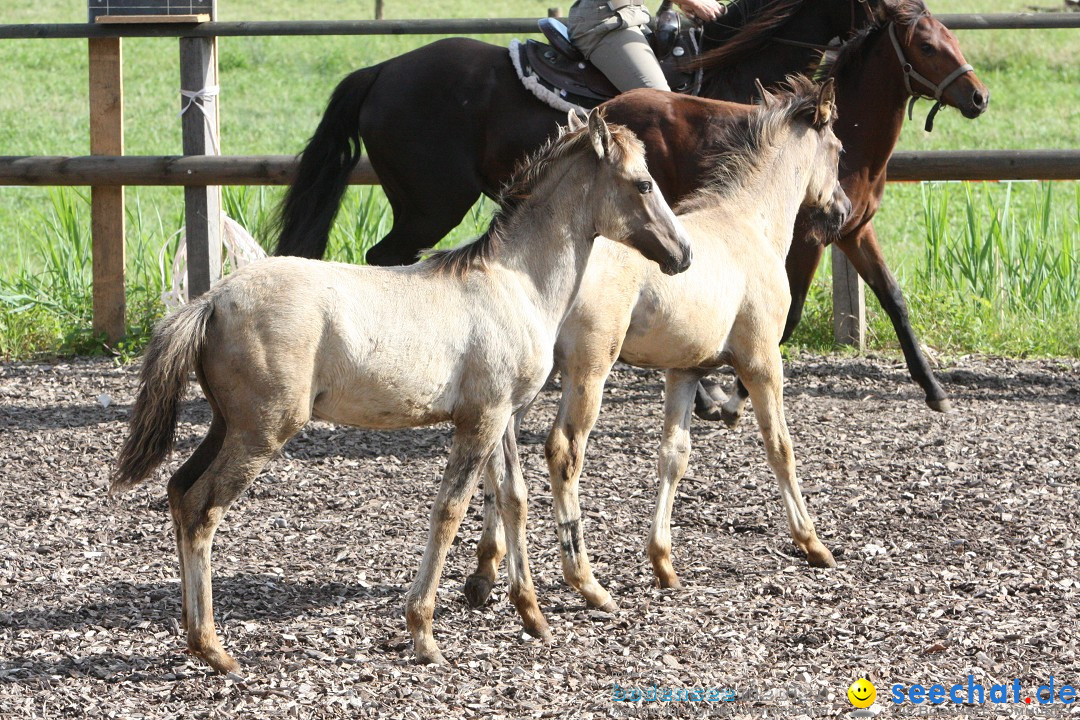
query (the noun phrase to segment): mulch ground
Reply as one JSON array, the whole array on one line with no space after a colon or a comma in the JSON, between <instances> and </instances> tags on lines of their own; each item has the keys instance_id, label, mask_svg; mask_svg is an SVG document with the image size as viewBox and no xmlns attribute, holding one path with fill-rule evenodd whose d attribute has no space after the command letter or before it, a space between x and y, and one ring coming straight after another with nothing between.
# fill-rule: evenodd
<instances>
[{"instance_id":1,"label":"mulch ground","mask_svg":"<svg viewBox=\"0 0 1080 720\"><path fill-rule=\"evenodd\" d=\"M449 666L414 666L401 608L426 540L427 516L450 441L447 427L384 434L313 423L287 447L228 514L215 542L215 601L225 645L243 665L245 677L221 678L183 651L175 553L164 493L165 475L118 499L105 496L108 471L122 440L136 382L135 369L100 360L0 366L0 716L5 718L332 717L606 717L611 716L848 717L847 685L863 673L876 683L884 717L912 715L916 706L894 707L889 698L893 684L1007 683L1019 678L1026 698L1042 683L1080 685L1077 532L1080 489L1080 362L960 358L939 371L957 409L948 416L928 411L897 359L800 356L788 363L787 411L804 491L821 538L837 556L836 570L811 569L794 549L752 415L734 430L695 421L690 471L680 486L673 522L676 567L686 587L674 592L655 588L643 549L655 495L654 462L661 424L661 375L618 367L588 453L581 493L594 569L622 606L615 614L587 610L561 578L542 448L557 396L547 389L522 430L522 460L531 491L530 556L540 599L556 638L549 646L524 638L503 584L481 610L469 609L461 595L481 526L478 497L450 554L438 597L435 631ZM945 704L930 717L1080 717L1077 706L966 706ZM165 471L185 459L206 430L208 408L194 390L184 407L179 450ZM613 693L653 688L705 692L702 702L616 702Z\"/></svg>"}]
</instances>

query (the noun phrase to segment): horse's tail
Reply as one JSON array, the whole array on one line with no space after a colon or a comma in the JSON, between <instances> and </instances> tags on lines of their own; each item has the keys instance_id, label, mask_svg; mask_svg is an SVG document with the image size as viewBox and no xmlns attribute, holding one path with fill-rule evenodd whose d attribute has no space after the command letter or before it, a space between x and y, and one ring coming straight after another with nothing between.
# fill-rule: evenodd
<instances>
[{"instance_id":1,"label":"horse's tail","mask_svg":"<svg viewBox=\"0 0 1080 720\"><path fill-rule=\"evenodd\" d=\"M303 151L297 176L284 198L280 211L280 232L276 255L290 255L319 259L325 253L330 231L348 183L348 178L361 156L361 141L359 125L360 110L379 73L379 65L356 71L344 78L335 89L318 127Z\"/></svg>"},{"instance_id":2,"label":"horse's tail","mask_svg":"<svg viewBox=\"0 0 1080 720\"><path fill-rule=\"evenodd\" d=\"M161 464L172 449L181 400L188 384L190 371L196 367L206 340L207 326L215 308L209 298L203 298L183 308L159 322L144 355L138 395L133 408L129 434L120 453L117 467L110 480L110 493L124 492L146 479L157 466Z\"/></svg>"}]
</instances>

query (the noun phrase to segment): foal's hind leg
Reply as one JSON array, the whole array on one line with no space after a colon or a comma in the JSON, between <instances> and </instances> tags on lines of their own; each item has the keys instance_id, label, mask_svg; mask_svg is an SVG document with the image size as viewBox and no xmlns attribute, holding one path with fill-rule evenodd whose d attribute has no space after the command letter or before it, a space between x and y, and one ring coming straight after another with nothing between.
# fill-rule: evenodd
<instances>
[{"instance_id":1,"label":"foal's hind leg","mask_svg":"<svg viewBox=\"0 0 1080 720\"><path fill-rule=\"evenodd\" d=\"M191 457L174 473L168 484L168 495L177 549L181 590L181 616L180 627L187 632L188 611L185 590L185 570L181 528L183 527L180 514L181 502L186 493L203 474L218 455L226 434L226 426L223 417L215 410L208 433Z\"/></svg>"},{"instance_id":2,"label":"foal's hind leg","mask_svg":"<svg viewBox=\"0 0 1080 720\"><path fill-rule=\"evenodd\" d=\"M671 557L671 543L670 522L673 504L678 483L685 473L690 455L691 441L689 429L694 400L698 385L703 373L698 371L678 370L668 370L665 381L664 422L663 436L657 463L659 483L659 492L647 548L647 552L660 586L666 588L680 588L681 584L673 568Z\"/></svg>"},{"instance_id":3,"label":"foal's hind leg","mask_svg":"<svg viewBox=\"0 0 1080 720\"><path fill-rule=\"evenodd\" d=\"M476 608L483 606L489 597L497 578L499 565L506 554L506 540L502 517L496 503L496 493L499 473L495 465L499 460L497 454L488 463L483 482L483 519L482 534L476 549L477 561L477 568L466 580L463 591L470 606Z\"/></svg>"},{"instance_id":4,"label":"foal's hind leg","mask_svg":"<svg viewBox=\"0 0 1080 720\"><path fill-rule=\"evenodd\" d=\"M836 567L831 552L818 539L813 523L806 509L795 472L795 460L783 410L782 361L778 345L771 344L762 349L758 357L751 358L748 363L739 362L736 367L741 378L747 387L763 439L769 463L778 481L792 537L796 545L806 552L810 564L817 567Z\"/></svg>"},{"instance_id":5,"label":"foal's hind leg","mask_svg":"<svg viewBox=\"0 0 1080 720\"><path fill-rule=\"evenodd\" d=\"M546 641L551 640L551 633L547 622L540 610L529 568L526 538L527 510L527 486L522 475L513 424L511 423L504 434L501 453L496 454L495 459L503 462L491 464L499 474L496 499L506 532L508 571L510 582L510 599L517 609L527 632Z\"/></svg>"},{"instance_id":6,"label":"foal's hind leg","mask_svg":"<svg viewBox=\"0 0 1080 720\"><path fill-rule=\"evenodd\" d=\"M215 630L212 605L211 552L214 535L223 516L236 497L252 482L280 446L280 442L262 440L232 431L227 431L220 450L207 469L174 504L170 493L173 515L179 527L181 567L184 577L182 585L187 616L187 638L189 650L206 661L216 670L223 673L234 672L239 665L223 648Z\"/></svg>"}]
</instances>

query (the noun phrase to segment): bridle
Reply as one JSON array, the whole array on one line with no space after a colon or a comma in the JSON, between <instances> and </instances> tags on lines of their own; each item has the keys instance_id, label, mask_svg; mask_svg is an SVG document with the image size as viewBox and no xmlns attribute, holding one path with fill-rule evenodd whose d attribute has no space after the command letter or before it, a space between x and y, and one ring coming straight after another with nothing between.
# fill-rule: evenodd
<instances>
[{"instance_id":1,"label":"bridle","mask_svg":"<svg viewBox=\"0 0 1080 720\"><path fill-rule=\"evenodd\" d=\"M908 118L912 119L913 106L920 97L931 97L912 88L911 80L915 80L933 91L933 97L935 104L928 115L925 126L925 132L932 132L934 118L944 104L942 100L943 93L953 82L966 73L973 72L973 66L965 63L957 68L936 85L915 70L904 54L896 33L896 24L890 21L888 30L891 41L904 74L904 81L907 92L911 96L908 105Z\"/></svg>"}]
</instances>

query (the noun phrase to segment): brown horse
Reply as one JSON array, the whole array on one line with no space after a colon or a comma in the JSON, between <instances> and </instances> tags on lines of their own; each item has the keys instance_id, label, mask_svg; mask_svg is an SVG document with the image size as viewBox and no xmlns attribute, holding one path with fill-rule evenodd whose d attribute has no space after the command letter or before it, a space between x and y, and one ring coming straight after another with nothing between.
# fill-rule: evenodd
<instances>
[{"instance_id":1,"label":"brown horse","mask_svg":"<svg viewBox=\"0 0 1080 720\"><path fill-rule=\"evenodd\" d=\"M392 230L366 256L372 264L411 263L419 250L433 245L461 219L482 192L494 197L516 160L553 133L561 114L541 104L519 83L506 49L462 38L442 40L346 77L337 87L320 124L304 152L297 180L284 198L278 254L321 257L350 172L360 157L361 139L394 211ZM781 82L787 73L807 71L820 56L819 48L835 37L847 38L862 30L857 46L837 68L839 122L835 131L844 143L844 185L856 209L839 243L891 318L913 378L924 390L930 408L947 410L948 402L919 348L902 294L881 253L871 222L883 194L886 164L899 134L904 103L913 94L933 94L968 117L977 117L987 107L988 93L972 72L955 75L966 63L954 36L932 16L921 0L734 0L725 18L757 12L733 35L719 22L704 26L703 95L746 103L756 98L755 78L767 86ZM692 169L698 164L709 108L678 96L663 114L616 100L609 104L612 120L630 126L645 141L651 166L667 198L674 203L701 184ZM785 341L798 322L822 249L796 240L787 266L793 297L784 334ZM907 68L935 85L912 84ZM707 417L718 418L720 410L698 408ZM726 36L718 48L717 32Z\"/></svg>"}]
</instances>

